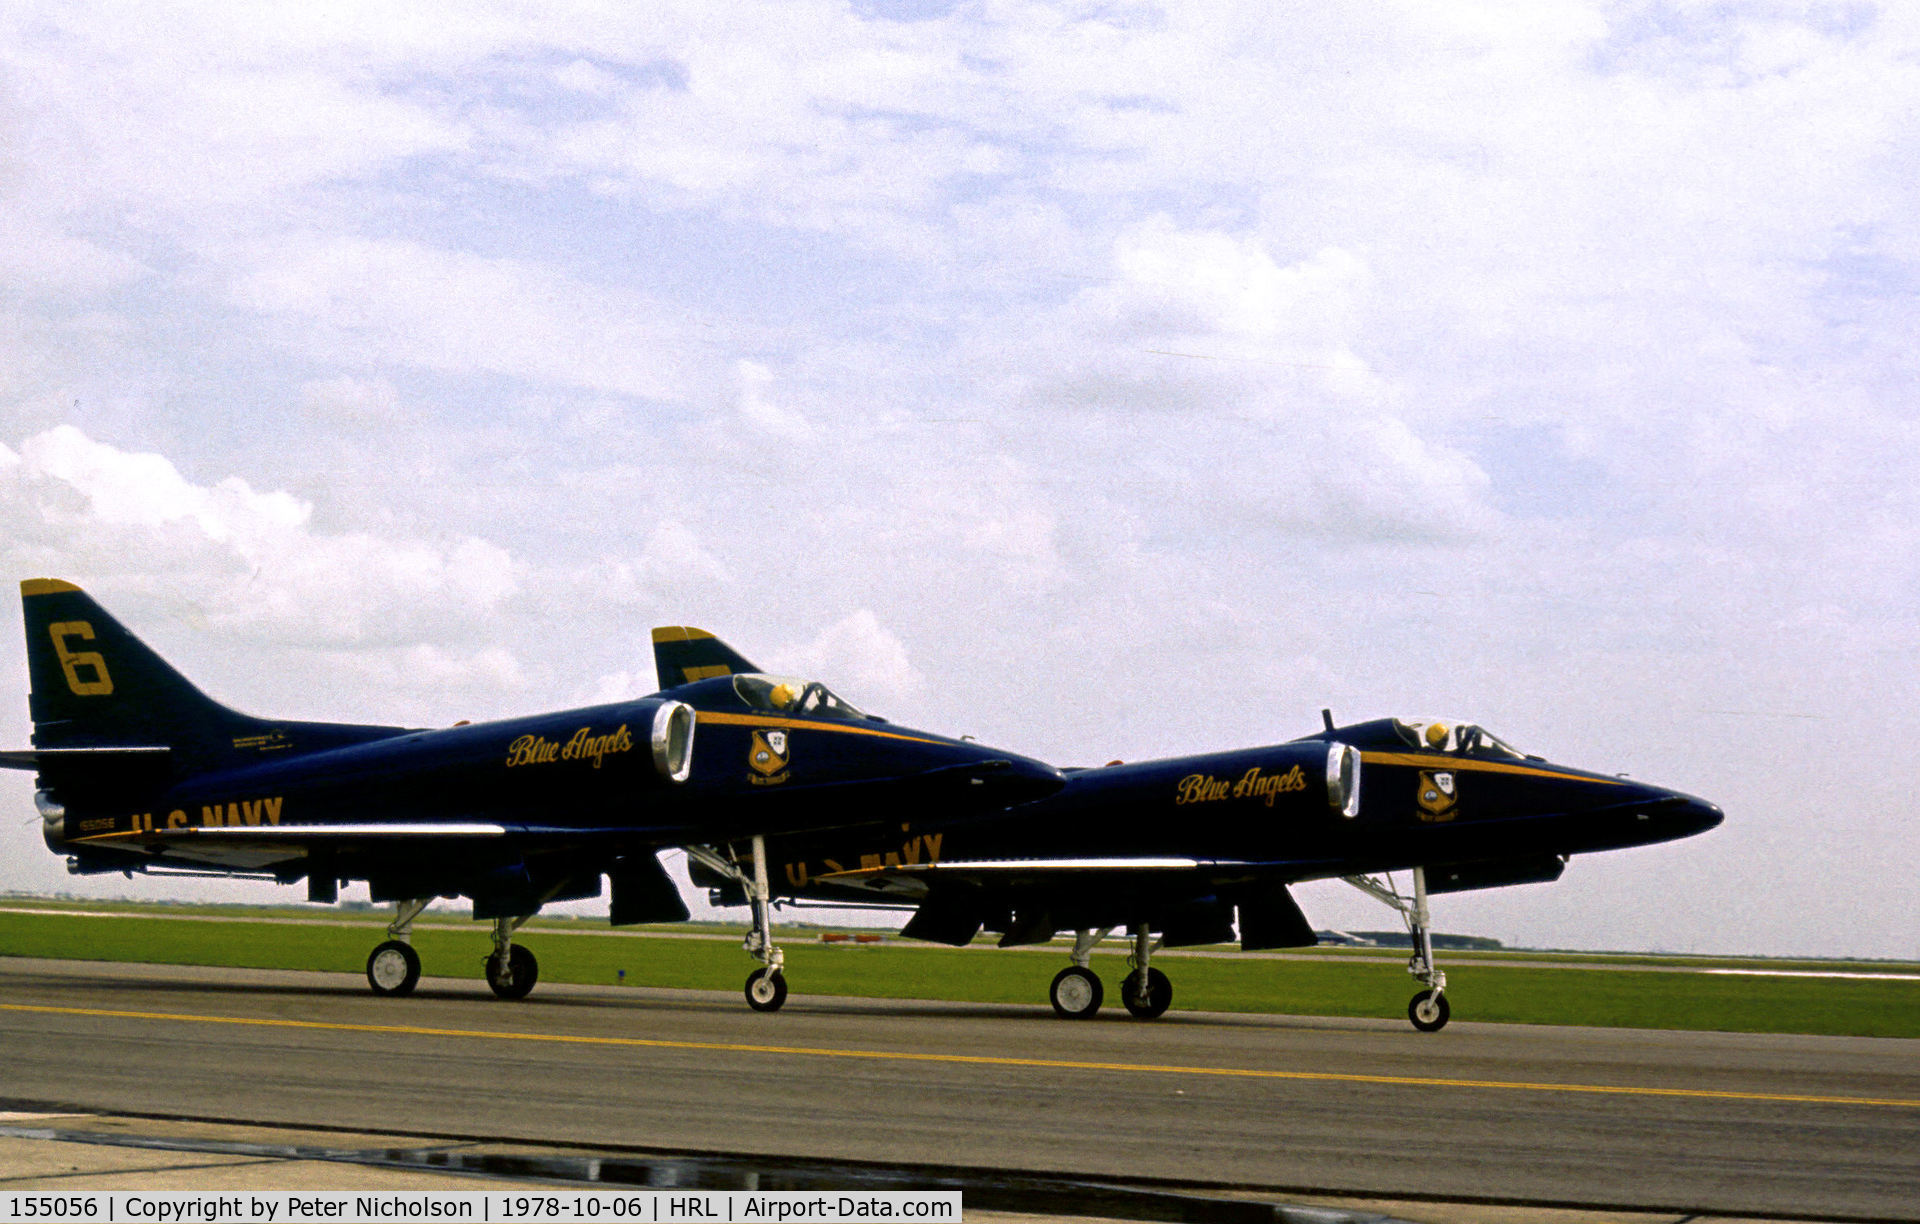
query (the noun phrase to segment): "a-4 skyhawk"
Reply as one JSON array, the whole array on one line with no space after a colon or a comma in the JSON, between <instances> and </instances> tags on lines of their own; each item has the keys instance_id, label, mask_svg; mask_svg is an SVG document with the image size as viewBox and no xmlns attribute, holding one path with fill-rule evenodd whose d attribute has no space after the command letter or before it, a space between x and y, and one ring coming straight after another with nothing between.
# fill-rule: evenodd
<instances>
[{"instance_id":1,"label":"a-4 skyhawk","mask_svg":"<svg viewBox=\"0 0 1920 1224\"><path fill-rule=\"evenodd\" d=\"M536 984L537 960L513 933L546 903L597 896L608 880L613 924L685 920L689 912L655 854L677 846L755 905L748 950L762 963L745 986L750 1005L771 1011L786 997L782 955L771 939L765 836L895 823L906 810L949 821L989 815L1060 789L1065 778L1049 765L966 741L894 725L851 708L819 683L757 674L711 636L688 630L656 630L656 657L682 687L673 695L439 729L303 722L245 716L208 698L72 583L39 578L22 583L34 747L0 754L0 766L34 770L45 841L75 872L194 873L306 881L309 900L335 902L341 882L366 880L373 900L397 905L394 921L367 961L367 981L380 995L411 992L421 969L409 939L413 921L433 898L465 896L494 932L484 976L498 996L520 999Z\"/></svg>"},{"instance_id":2,"label":"a-4 skyhawk","mask_svg":"<svg viewBox=\"0 0 1920 1224\"><path fill-rule=\"evenodd\" d=\"M1450 1015L1444 973L1434 964L1428 898L1435 894L1557 880L1573 855L1665 842L1714 828L1724 818L1717 805L1621 776L1567 767L1519 751L1476 725L1452 720L1384 719L1340 727L1326 714L1322 731L1272 746L1066 771L1066 786L989 818L945 819L903 809L899 824L768 838L774 894L804 901L911 908L904 936L963 946L984 930L1000 933L1000 947L1043 943L1070 932L1076 940L1049 993L1061 1016L1092 1017L1106 992L1089 959L1099 940L1123 930L1133 944L1130 968L1118 983L1122 1003L1134 1017L1156 1018L1170 1006L1172 983L1150 960L1156 949L1237 941L1247 951L1311 946L1318 938L1288 889L1297 882L1339 877L1400 912L1414 949L1408 970L1422 985L1407 1007L1410 1021L1425 1032L1443 1028ZM658 664L664 693L698 706L727 681L709 679L685 687L668 656ZM719 904L745 901L740 885L696 859L693 873ZM1410 875L1410 893L1395 886L1394 871Z\"/></svg>"}]
</instances>

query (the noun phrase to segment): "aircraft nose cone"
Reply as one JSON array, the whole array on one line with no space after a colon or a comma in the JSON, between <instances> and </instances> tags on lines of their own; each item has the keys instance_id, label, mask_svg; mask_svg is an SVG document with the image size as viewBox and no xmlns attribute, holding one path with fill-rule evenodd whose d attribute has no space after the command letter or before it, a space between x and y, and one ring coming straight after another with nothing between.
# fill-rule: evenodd
<instances>
[{"instance_id":1,"label":"aircraft nose cone","mask_svg":"<svg viewBox=\"0 0 1920 1224\"><path fill-rule=\"evenodd\" d=\"M1716 827L1724 821L1724 812L1719 806L1710 802L1690 796L1680 796L1686 801L1680 818L1688 825L1690 832L1703 832Z\"/></svg>"},{"instance_id":2,"label":"aircraft nose cone","mask_svg":"<svg viewBox=\"0 0 1920 1224\"><path fill-rule=\"evenodd\" d=\"M1066 776L1055 767L1033 759L1008 755L997 755L980 761L974 769L972 778L973 786L989 790L996 801L1010 805L1028 802L1050 796L1066 785Z\"/></svg>"},{"instance_id":3,"label":"aircraft nose cone","mask_svg":"<svg viewBox=\"0 0 1920 1224\"><path fill-rule=\"evenodd\" d=\"M1637 820L1652 823L1662 840L1690 836L1715 828L1724 821L1724 813L1718 805L1691 795L1673 791L1657 791L1658 798L1644 806Z\"/></svg>"},{"instance_id":4,"label":"aircraft nose cone","mask_svg":"<svg viewBox=\"0 0 1920 1224\"><path fill-rule=\"evenodd\" d=\"M1059 769L1043 762L1019 757L1013 763L1013 771L1017 787L1030 798L1042 798L1058 791L1066 784L1066 777Z\"/></svg>"}]
</instances>

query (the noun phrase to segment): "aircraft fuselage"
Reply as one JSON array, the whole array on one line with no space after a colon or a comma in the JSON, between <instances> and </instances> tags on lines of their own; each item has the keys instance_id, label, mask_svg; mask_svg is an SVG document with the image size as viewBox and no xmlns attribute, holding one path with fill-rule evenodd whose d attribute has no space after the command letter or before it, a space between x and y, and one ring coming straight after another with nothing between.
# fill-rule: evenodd
<instances>
[{"instance_id":1,"label":"aircraft fuselage","mask_svg":"<svg viewBox=\"0 0 1920 1224\"><path fill-rule=\"evenodd\" d=\"M856 898L862 889L835 887L834 876L857 869L990 860L1191 859L1212 863L1271 864L1261 875L1296 880L1463 863L1515 862L1662 842L1711 828L1722 819L1718 808L1679 792L1531 758L1473 757L1378 743L1361 725L1282 744L1068 771L1066 786L1051 796L1012 809L997 819L950 823L912 820L859 836L776 838L769 844L777 889L801 896ZM1358 795L1349 815L1328 778L1341 762L1330 749L1345 742L1357 753Z\"/></svg>"}]
</instances>

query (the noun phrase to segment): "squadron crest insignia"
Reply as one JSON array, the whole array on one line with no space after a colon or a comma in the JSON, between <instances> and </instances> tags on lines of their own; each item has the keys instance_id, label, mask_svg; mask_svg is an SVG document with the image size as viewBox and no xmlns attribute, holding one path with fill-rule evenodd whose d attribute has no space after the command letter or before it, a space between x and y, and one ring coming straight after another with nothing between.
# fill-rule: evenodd
<instances>
[{"instance_id":1,"label":"squadron crest insignia","mask_svg":"<svg viewBox=\"0 0 1920 1224\"><path fill-rule=\"evenodd\" d=\"M754 730L751 736L749 762L752 773L749 780L755 785L776 785L788 781L789 755L790 749L788 732L781 730Z\"/></svg>"},{"instance_id":2,"label":"squadron crest insignia","mask_svg":"<svg viewBox=\"0 0 1920 1224\"><path fill-rule=\"evenodd\" d=\"M1458 798L1455 774L1451 771L1420 771L1417 799L1421 820L1427 822L1446 822L1453 818Z\"/></svg>"}]
</instances>

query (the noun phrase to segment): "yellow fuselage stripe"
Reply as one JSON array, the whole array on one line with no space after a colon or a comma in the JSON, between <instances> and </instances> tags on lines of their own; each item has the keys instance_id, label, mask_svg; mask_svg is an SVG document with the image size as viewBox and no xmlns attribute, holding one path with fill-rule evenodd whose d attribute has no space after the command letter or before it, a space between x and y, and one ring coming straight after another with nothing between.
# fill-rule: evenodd
<instances>
[{"instance_id":1,"label":"yellow fuselage stripe","mask_svg":"<svg viewBox=\"0 0 1920 1224\"><path fill-rule=\"evenodd\" d=\"M1435 754L1378 752L1362 752L1362 764L1396 765L1466 772L1496 773L1612 785L1626 785L1618 780L1499 762L1468 759Z\"/></svg>"},{"instance_id":2,"label":"yellow fuselage stripe","mask_svg":"<svg viewBox=\"0 0 1920 1224\"><path fill-rule=\"evenodd\" d=\"M1462 1079L1168 1064L1142 1064L999 1056L774 1045L344 1023L289 1019L189 1014L0 1003L0 1011L84 1017L288 1029L595 1046L681 1050L1061 1070L1346 1083L1430 1088L1435 1087L1736 1101L1920 1109L1920 1099L1858 1097L1589 1084Z\"/></svg>"},{"instance_id":3,"label":"yellow fuselage stripe","mask_svg":"<svg viewBox=\"0 0 1920 1224\"><path fill-rule=\"evenodd\" d=\"M791 729L866 736L930 744L943 742L933 738L882 731L824 721L794 719L768 715L752 715L696 711L697 723L724 725Z\"/></svg>"}]
</instances>

